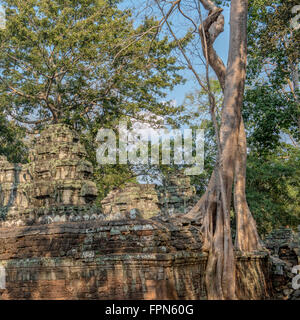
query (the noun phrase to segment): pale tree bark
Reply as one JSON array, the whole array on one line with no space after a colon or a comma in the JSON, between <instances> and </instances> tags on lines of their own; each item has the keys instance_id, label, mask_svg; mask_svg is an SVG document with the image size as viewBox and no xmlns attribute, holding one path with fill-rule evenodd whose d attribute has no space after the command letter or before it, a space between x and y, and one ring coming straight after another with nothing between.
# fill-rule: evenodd
<instances>
[{"instance_id":1,"label":"pale tree bark","mask_svg":"<svg viewBox=\"0 0 300 320\"><path fill-rule=\"evenodd\" d=\"M261 246L255 223L247 204L245 192L247 147L245 130L241 113L246 75L247 49L247 24L248 0L232 0L230 16L230 40L228 64L226 68L213 46L216 39L224 29L224 18L221 10L212 0L199 0L208 12L207 18L203 21L201 16L201 24L198 28L198 33L201 39L203 51L207 64L206 75L208 84L204 85L172 28L166 18L165 23L178 46L190 69L194 74L199 84L207 93L209 97L212 118L215 130L218 149L218 160L205 193L186 217L198 220L202 223L202 229L204 241L202 250L208 252L208 258L205 279L206 288L208 299L237 299L235 252L232 240L230 221L230 214L233 192L234 196L234 206L236 218L236 240L235 245L238 250L249 252L260 250ZM219 130L215 117L215 100L210 90L208 69L208 65L213 69L219 80L224 96L221 118L221 125ZM179 11L192 22L192 19L184 15L180 7L181 1L173 2L172 11L177 6ZM166 17L163 10L158 1L156 2L162 13Z\"/></svg>"},{"instance_id":2,"label":"pale tree bark","mask_svg":"<svg viewBox=\"0 0 300 320\"><path fill-rule=\"evenodd\" d=\"M245 252L251 252L263 249L259 238L257 230L256 223L249 209L246 198L246 194L245 190L246 184L246 170L247 152L246 137L243 119L241 118L239 130L238 147L235 164L235 173L234 196L234 204L236 219L236 230L235 247L239 250Z\"/></svg>"},{"instance_id":3,"label":"pale tree bark","mask_svg":"<svg viewBox=\"0 0 300 320\"><path fill-rule=\"evenodd\" d=\"M196 205L187 216L191 218L202 219L204 238L204 249L209 252L206 274L206 286L209 299L236 299L235 260L231 237L229 212L231 207L232 188L234 183L234 199L236 219L236 248L242 251L252 252L261 249L260 241L258 235L255 222L247 204L245 192L247 147L245 130L241 113L246 72L247 38L247 17L248 1L240 0L232 0L231 4L230 25L230 46L228 64L227 69L213 47L214 41L223 30L224 20L219 9L210 1L201 1L206 9L209 10L209 17L203 22L204 35L200 33L203 48L207 47L208 62L215 72L221 85L224 95L224 101L222 111L222 118L220 130L220 139L221 151L219 157L219 167L214 170L206 192ZM222 173L226 196L227 210L220 203L222 185L217 178L218 170Z\"/></svg>"}]
</instances>

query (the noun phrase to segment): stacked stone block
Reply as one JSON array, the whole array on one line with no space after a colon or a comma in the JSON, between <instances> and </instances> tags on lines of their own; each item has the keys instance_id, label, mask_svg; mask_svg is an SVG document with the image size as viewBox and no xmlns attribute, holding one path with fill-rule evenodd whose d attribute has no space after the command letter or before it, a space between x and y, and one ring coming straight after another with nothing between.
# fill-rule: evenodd
<instances>
[{"instance_id":1,"label":"stacked stone block","mask_svg":"<svg viewBox=\"0 0 300 320\"><path fill-rule=\"evenodd\" d=\"M300 300L300 290L293 288L292 284L293 278L297 275L292 272L293 268L300 265L300 226L298 226L298 233L293 231L292 229L283 227L273 231L266 237L265 241L266 247L270 250L271 256L272 281L273 283L275 298L280 300L285 299L296 300Z\"/></svg>"},{"instance_id":2,"label":"stacked stone block","mask_svg":"<svg viewBox=\"0 0 300 320\"><path fill-rule=\"evenodd\" d=\"M52 217L59 216L63 216L67 213L81 214L84 212L91 212L90 208L97 195L97 189L95 184L92 180L93 168L91 163L86 160L86 152L84 148L80 143L76 133L64 125L59 124L48 126L33 142L33 147L30 151L29 159L29 163L24 165L11 164L4 157L0 158L0 181L1 195L0 199L1 215L2 220L5 220L8 224L13 222L18 224L27 223L35 223L40 221L48 214L50 208Z\"/></svg>"},{"instance_id":3,"label":"stacked stone block","mask_svg":"<svg viewBox=\"0 0 300 320\"><path fill-rule=\"evenodd\" d=\"M124 188L119 188L112 191L108 194L108 196L101 202L104 215L125 214L134 209L138 210L140 216L146 219L150 218L159 214L166 216L172 216L178 214L184 214L190 209L197 199L195 188L191 186L189 177L181 174L177 174L172 176L161 185L151 184L137 184L133 183L125 184Z\"/></svg>"},{"instance_id":4,"label":"stacked stone block","mask_svg":"<svg viewBox=\"0 0 300 320\"><path fill-rule=\"evenodd\" d=\"M135 209L140 213L143 218L150 218L156 215L160 212L158 194L155 185L151 184L144 185L140 184L129 183L122 188L116 189L111 191L105 199L101 202L103 213L107 215L121 214L126 215L130 210Z\"/></svg>"},{"instance_id":5,"label":"stacked stone block","mask_svg":"<svg viewBox=\"0 0 300 320\"><path fill-rule=\"evenodd\" d=\"M14 228L0 228L0 264L6 269L6 288L2 294L2 299L160 299L206 299L206 294L204 282L207 254L202 251L202 235L199 226L186 219L170 219L165 223L156 217L149 220L119 221L69 222L46 225L22 226ZM267 259L266 255L256 256L237 257L237 276L245 282L237 281L242 291L241 299L265 299L269 297L269 293L265 289L264 284L268 276ZM257 282L253 283L253 274L249 273L249 268L255 262L258 267L259 277ZM246 287L244 283L251 284Z\"/></svg>"},{"instance_id":6,"label":"stacked stone block","mask_svg":"<svg viewBox=\"0 0 300 320\"><path fill-rule=\"evenodd\" d=\"M190 177L180 172L176 174L170 175L163 181L163 185L159 187L160 199L160 206L165 214L171 216L174 214L183 214L188 212L198 200L196 193L195 187L191 186Z\"/></svg>"}]
</instances>

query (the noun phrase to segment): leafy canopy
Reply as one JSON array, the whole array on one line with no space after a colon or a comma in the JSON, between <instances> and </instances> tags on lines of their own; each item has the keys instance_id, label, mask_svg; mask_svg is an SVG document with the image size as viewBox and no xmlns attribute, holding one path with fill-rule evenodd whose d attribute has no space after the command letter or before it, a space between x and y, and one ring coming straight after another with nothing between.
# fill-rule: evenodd
<instances>
[{"instance_id":1,"label":"leafy canopy","mask_svg":"<svg viewBox=\"0 0 300 320\"><path fill-rule=\"evenodd\" d=\"M268 154L278 147L285 133L295 145L300 144L300 103L299 78L300 30L292 29L291 22L293 17L292 8L299 3L293 0L251 0L249 11L248 36L248 58L247 85L245 97L244 115L250 135L248 143L261 154Z\"/></svg>"},{"instance_id":2,"label":"leafy canopy","mask_svg":"<svg viewBox=\"0 0 300 320\"><path fill-rule=\"evenodd\" d=\"M121 166L101 167L96 164L95 151L97 147L94 143L98 128L115 128L121 118L128 117L138 118L142 111L164 116L173 116L182 110L165 102L166 92L182 81L173 51L175 45L166 38L153 38L159 23L150 17L135 28L130 11L120 11L116 5L121 1L95 0L6 0L1 2L6 12L6 28L0 31L0 112L1 130L6 132L1 138L0 153L9 155L10 159L26 160L26 152L20 157L19 148L13 148L12 137L21 146L21 134L18 140L14 130L18 130L24 135L26 131L39 130L47 123L63 122L78 130L85 145L90 159L95 166L95 176L101 196L105 194L109 188L132 177L132 168Z\"/></svg>"},{"instance_id":3,"label":"leafy canopy","mask_svg":"<svg viewBox=\"0 0 300 320\"><path fill-rule=\"evenodd\" d=\"M115 118L124 114L131 115L142 109L161 114L168 114L174 110L166 104L159 102L165 95L165 90L172 88L182 80L176 72L180 69L175 66L175 59L171 53L174 46L166 39L152 40L151 36L156 30L157 22L152 19L147 20L137 28L133 27L129 11L122 12L116 8L117 1L95 0L9 0L2 1L6 12L6 28L0 31L0 106L5 109L6 114L20 122L35 126L45 122L64 122L85 127L88 123L113 114Z\"/></svg>"}]
</instances>

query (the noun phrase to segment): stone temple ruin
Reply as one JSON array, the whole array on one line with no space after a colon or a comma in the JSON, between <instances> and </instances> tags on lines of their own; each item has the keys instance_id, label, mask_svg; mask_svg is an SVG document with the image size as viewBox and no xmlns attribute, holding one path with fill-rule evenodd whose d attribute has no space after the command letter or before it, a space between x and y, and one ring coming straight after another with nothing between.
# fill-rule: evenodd
<instances>
[{"instance_id":1,"label":"stone temple ruin","mask_svg":"<svg viewBox=\"0 0 300 320\"><path fill-rule=\"evenodd\" d=\"M33 143L28 164L22 165L9 163L4 157L0 157L0 266L5 268L6 276L6 288L0 292L2 299L206 299L204 280L207 257L207 253L202 251L201 223L183 217L197 199L188 177L181 176L171 177L166 186L126 184L124 188L113 190L102 202L102 210L94 205L98 190L92 180L93 170L91 163L86 160L86 153L76 134L65 125L51 125L41 132ZM273 292L270 283L270 261L267 252L258 252L250 255L237 253L237 266L238 290L240 299L269 299ZM250 269L255 271L250 274L246 271Z\"/></svg>"},{"instance_id":2,"label":"stone temple ruin","mask_svg":"<svg viewBox=\"0 0 300 320\"><path fill-rule=\"evenodd\" d=\"M0 156L0 223L5 226L18 225L44 224L54 222L105 219L119 219L126 216L133 209L137 210L141 218L150 218L162 212L168 215L175 213L185 213L197 199L194 188L190 184L189 177L179 174L169 179L167 186L158 186L154 184L141 185L137 184L126 184L123 189L114 189L102 202L102 210L93 205L97 195L97 187L92 180L93 170L92 164L86 160L86 152L83 146L79 141L77 134L64 125L52 125L45 129L33 142L33 147L30 151L28 164L23 165L9 163L4 156Z\"/></svg>"},{"instance_id":3,"label":"stone temple ruin","mask_svg":"<svg viewBox=\"0 0 300 320\"><path fill-rule=\"evenodd\" d=\"M145 184L128 183L121 189L119 188L111 191L105 199L101 202L104 215L111 215L127 213L133 209L137 210L140 216L147 219L162 214L168 216L187 213L193 206L196 202L198 198L196 194L195 188L190 185L190 177L182 174L177 174L169 178L167 185Z\"/></svg>"},{"instance_id":4,"label":"stone temple ruin","mask_svg":"<svg viewBox=\"0 0 300 320\"><path fill-rule=\"evenodd\" d=\"M75 133L63 125L57 125L55 126L49 126L33 143L34 147L30 150L29 163L24 165L12 164L7 161L5 157L0 157L0 186L1 190L0 203L0 217L5 221L4 225L9 225L15 223L19 225L36 223L56 219L55 221L65 221L67 215L73 219L79 215L92 214L91 205L96 198L97 194L97 189L95 183L90 180L93 172L92 164L85 160L86 152ZM48 212L51 207L51 213Z\"/></svg>"},{"instance_id":5,"label":"stone temple ruin","mask_svg":"<svg viewBox=\"0 0 300 320\"><path fill-rule=\"evenodd\" d=\"M300 300L300 290L292 287L293 278L297 275L293 271L293 267L300 266L300 226L298 226L298 232L293 232L293 230L288 227L283 227L273 231L266 237L265 242L266 247L270 250L271 256L272 268L271 272L274 291L274 296L278 299Z\"/></svg>"}]
</instances>

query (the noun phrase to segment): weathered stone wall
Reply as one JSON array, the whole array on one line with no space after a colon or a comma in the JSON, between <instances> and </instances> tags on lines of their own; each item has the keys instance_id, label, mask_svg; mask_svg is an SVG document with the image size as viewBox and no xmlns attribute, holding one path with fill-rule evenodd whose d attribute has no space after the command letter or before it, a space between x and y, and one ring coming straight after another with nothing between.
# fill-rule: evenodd
<instances>
[{"instance_id":1,"label":"weathered stone wall","mask_svg":"<svg viewBox=\"0 0 300 320\"><path fill-rule=\"evenodd\" d=\"M270 250L272 267L272 279L274 291L274 298L282 300L283 299L300 300L300 289L297 290L292 287L292 279L297 275L292 273L292 268L300 264L300 226L298 226L298 234L289 228L282 228L273 231L266 237L265 241L266 247Z\"/></svg>"},{"instance_id":2,"label":"weathered stone wall","mask_svg":"<svg viewBox=\"0 0 300 320\"><path fill-rule=\"evenodd\" d=\"M131 183L126 185L121 189L116 189L111 191L108 195L101 203L103 212L105 215L124 214L128 213L133 209L137 209L140 215L144 218L150 218L159 214L160 212L159 201L159 197L158 193L154 184L137 184Z\"/></svg>"},{"instance_id":3,"label":"weathered stone wall","mask_svg":"<svg viewBox=\"0 0 300 320\"><path fill-rule=\"evenodd\" d=\"M287 227L283 227L279 229L273 231L266 237L265 242L267 248L271 251L272 255L278 257L283 260L291 264L291 265L295 265L300 264L300 225L298 228L298 234L291 229Z\"/></svg>"},{"instance_id":4,"label":"weathered stone wall","mask_svg":"<svg viewBox=\"0 0 300 320\"><path fill-rule=\"evenodd\" d=\"M4 266L7 274L6 281L6 288L2 295L2 299L206 299L204 280L206 261L206 254L201 252L202 236L198 226L187 220L180 220L176 219L163 222L157 219L145 220L125 221L56 223L36 226L9 228L0 228L0 264ZM268 276L267 256L250 256L238 257L238 277L243 277L240 284L241 299L267 299L269 294L264 284ZM261 267L255 274L259 275L259 281L248 272L250 264L255 263Z\"/></svg>"},{"instance_id":5,"label":"weathered stone wall","mask_svg":"<svg viewBox=\"0 0 300 320\"><path fill-rule=\"evenodd\" d=\"M0 159L0 220L5 221L4 224L9 225L13 223L19 225L41 222L45 215L47 215L47 208L56 208L56 216L63 215L66 211L70 212L70 206L76 207L77 214L91 214L90 206L97 196L97 189L95 184L91 179L93 171L92 164L85 159L86 153L84 147L80 144L78 136L66 126L58 124L47 127L33 142L33 148L30 150L29 163L24 165L10 164L3 155Z\"/></svg>"},{"instance_id":6,"label":"weathered stone wall","mask_svg":"<svg viewBox=\"0 0 300 320\"><path fill-rule=\"evenodd\" d=\"M124 221L87 223L57 223L46 225L0 229L0 264L5 266L7 274L7 288L2 295L2 299L75 299L79 298L108 299L198 299L204 295L202 281L205 265L205 257L201 252L201 235L197 227L187 223L162 223L157 221L142 220L129 222Z\"/></svg>"},{"instance_id":7,"label":"weathered stone wall","mask_svg":"<svg viewBox=\"0 0 300 320\"><path fill-rule=\"evenodd\" d=\"M137 184L131 183L127 184L122 188L116 189L110 192L106 198L101 202L103 211L104 214L109 215L121 213L121 214L129 212L133 209L137 209L140 214L140 216L147 219L160 214L167 216L171 216L175 214L182 214L187 213L192 206L196 203L197 199L195 188L190 183L190 177L180 173L169 177L169 178L163 185L149 184Z\"/></svg>"},{"instance_id":8,"label":"weathered stone wall","mask_svg":"<svg viewBox=\"0 0 300 320\"><path fill-rule=\"evenodd\" d=\"M0 294L5 299L205 299L204 277L207 257L202 251L202 236L199 225L194 221L182 218L180 214L186 212L195 200L195 191L190 184L189 177L178 175L172 177L161 187L150 185L127 185L125 189L112 192L103 202L104 213L92 205L97 195L96 185L92 181L92 164L85 160L86 154L75 133L62 124L47 127L34 142L34 146L30 153L30 162L25 165L10 164L4 157L0 157L0 266L5 266L6 276L6 289ZM268 256L263 252L255 255L245 256L237 255L238 295L240 299L266 299L270 297Z\"/></svg>"}]
</instances>

